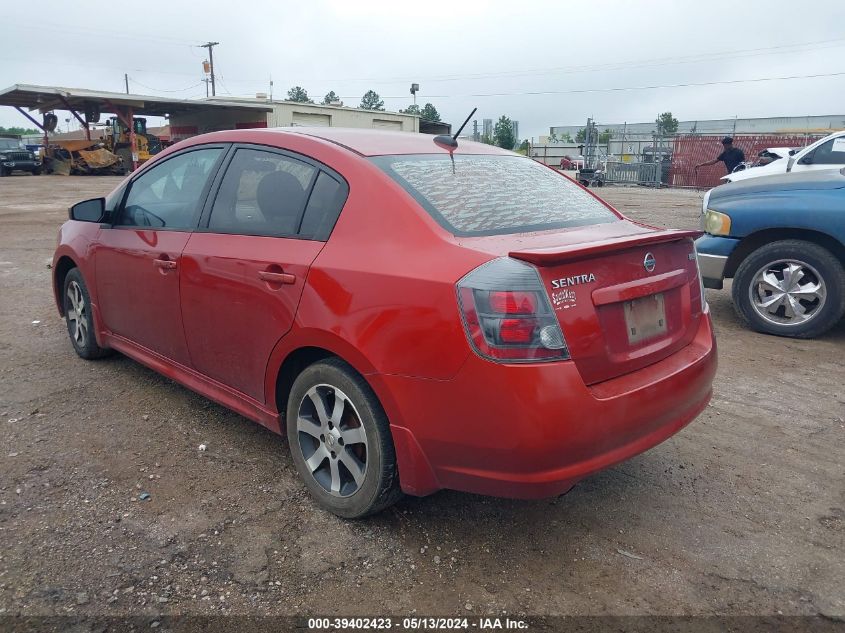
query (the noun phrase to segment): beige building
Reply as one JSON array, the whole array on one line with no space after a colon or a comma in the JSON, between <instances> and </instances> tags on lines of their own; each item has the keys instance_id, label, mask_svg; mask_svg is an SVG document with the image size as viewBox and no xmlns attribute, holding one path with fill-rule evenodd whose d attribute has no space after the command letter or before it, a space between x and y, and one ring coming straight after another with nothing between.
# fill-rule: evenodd
<instances>
[{"instance_id":1,"label":"beige building","mask_svg":"<svg viewBox=\"0 0 845 633\"><path fill-rule=\"evenodd\" d=\"M170 141L174 142L207 132L234 129L299 126L315 126L389 129L397 131L433 133L448 133L451 127L446 123L421 122L418 116L393 112L367 110L339 105L327 105L269 100L262 94L254 98L220 97L201 99L177 99L147 95L117 93L65 87L16 84L0 92L0 105L16 108L29 122L43 131L39 136L39 143L45 136L56 137L55 129L44 130L44 116L55 111L70 113L61 115L58 119L76 120L85 129L78 135L96 140L102 133L95 122L107 120L107 113L115 113L125 121L133 117L163 117L169 120ZM151 120L150 127L154 126L157 121Z\"/></svg>"},{"instance_id":2,"label":"beige building","mask_svg":"<svg viewBox=\"0 0 845 633\"><path fill-rule=\"evenodd\" d=\"M364 110L358 108L280 101L234 98L203 100L203 102L220 106L232 105L231 110L225 107L170 115L170 129L172 141L177 141L195 135L218 130L270 127L309 126L371 128L389 129L397 131L420 132L419 116L383 111Z\"/></svg>"}]
</instances>

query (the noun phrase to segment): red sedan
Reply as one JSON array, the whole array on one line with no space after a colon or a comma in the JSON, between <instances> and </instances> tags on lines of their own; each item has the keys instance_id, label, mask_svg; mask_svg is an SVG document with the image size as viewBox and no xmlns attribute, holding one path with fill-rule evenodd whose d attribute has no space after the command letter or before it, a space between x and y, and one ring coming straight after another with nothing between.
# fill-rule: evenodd
<instances>
[{"instance_id":1,"label":"red sedan","mask_svg":"<svg viewBox=\"0 0 845 633\"><path fill-rule=\"evenodd\" d=\"M447 146L426 135L325 128L221 131L183 141L156 156L106 197L75 204L60 231L53 267L55 296L77 354L88 360L118 351L288 438L294 464L318 504L343 517L360 517L388 506L402 494L425 495L444 488L511 497L562 495L583 477L647 450L683 428L707 405L716 368L715 344L693 249L694 232L659 230L627 219L568 178L530 159L483 144Z\"/></svg>"}]
</instances>

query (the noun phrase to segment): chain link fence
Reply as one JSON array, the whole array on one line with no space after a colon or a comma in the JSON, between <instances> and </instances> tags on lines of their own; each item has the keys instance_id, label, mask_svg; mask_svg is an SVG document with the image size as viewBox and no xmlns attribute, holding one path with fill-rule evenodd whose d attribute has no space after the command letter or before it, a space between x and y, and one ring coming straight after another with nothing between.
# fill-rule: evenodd
<instances>
[{"instance_id":1,"label":"chain link fence","mask_svg":"<svg viewBox=\"0 0 845 633\"><path fill-rule=\"evenodd\" d=\"M728 173L724 164L719 162L714 165L696 169L696 165L715 159L723 150L722 141L724 134L683 134L661 137L653 134L649 140L642 135L635 136L595 134L593 130L602 128L598 125L589 130L586 141L531 146L529 155L535 160L557 168L563 155L571 156L578 167L584 166L589 177L579 178L583 181L596 182L595 171L600 173L602 182L610 184L633 184L645 186L684 187L706 189L722 184L721 178ZM744 152L746 165L757 164L761 152L776 147L782 156L788 154L788 150L802 148L825 136L824 132L801 134L735 134L733 145Z\"/></svg>"}]
</instances>

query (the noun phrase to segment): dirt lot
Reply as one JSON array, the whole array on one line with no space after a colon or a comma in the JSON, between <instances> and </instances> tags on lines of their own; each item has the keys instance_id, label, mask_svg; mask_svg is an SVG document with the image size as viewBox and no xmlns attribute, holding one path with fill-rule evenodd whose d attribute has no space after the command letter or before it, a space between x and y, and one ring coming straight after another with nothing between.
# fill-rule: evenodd
<instances>
[{"instance_id":1,"label":"dirt lot","mask_svg":"<svg viewBox=\"0 0 845 633\"><path fill-rule=\"evenodd\" d=\"M48 263L69 203L108 192L118 179L17 176L0 180L0 545L0 614L387 614L778 614L845 615L845 475L842 470L845 423L845 324L818 341L796 341L759 335L741 328L725 291L708 291L720 347L720 366L713 403L687 430L645 454L583 482L564 498L533 502L500 500L450 492L406 500L381 515L363 522L344 522L314 508L296 477L283 439L120 356L93 363L76 357L52 301ZM630 216L663 226L696 227L700 193L606 188L600 192ZM151 501L136 501L142 491L151 493Z\"/></svg>"}]
</instances>

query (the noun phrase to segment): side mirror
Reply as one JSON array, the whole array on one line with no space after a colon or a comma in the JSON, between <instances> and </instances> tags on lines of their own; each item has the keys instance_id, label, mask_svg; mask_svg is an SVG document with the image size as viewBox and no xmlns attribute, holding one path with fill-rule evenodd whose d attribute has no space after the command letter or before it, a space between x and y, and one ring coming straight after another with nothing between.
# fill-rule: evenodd
<instances>
[{"instance_id":1,"label":"side mirror","mask_svg":"<svg viewBox=\"0 0 845 633\"><path fill-rule=\"evenodd\" d=\"M794 155L791 155L788 160L786 171L787 173L791 171L794 165L796 160Z\"/></svg>"},{"instance_id":2,"label":"side mirror","mask_svg":"<svg viewBox=\"0 0 845 633\"><path fill-rule=\"evenodd\" d=\"M72 220L87 222L100 222L105 214L105 198L101 197L83 201L70 207L69 212L69 218Z\"/></svg>"}]
</instances>

